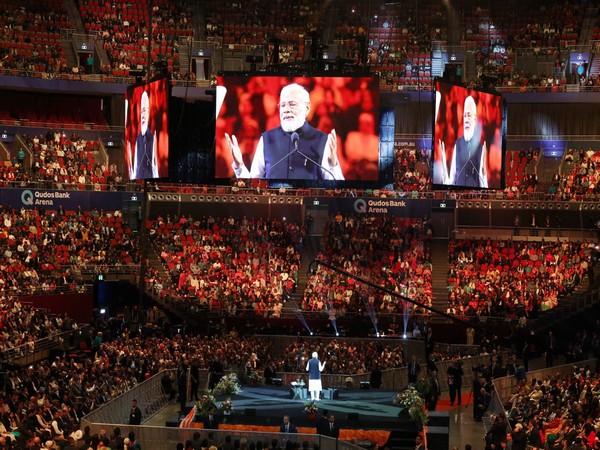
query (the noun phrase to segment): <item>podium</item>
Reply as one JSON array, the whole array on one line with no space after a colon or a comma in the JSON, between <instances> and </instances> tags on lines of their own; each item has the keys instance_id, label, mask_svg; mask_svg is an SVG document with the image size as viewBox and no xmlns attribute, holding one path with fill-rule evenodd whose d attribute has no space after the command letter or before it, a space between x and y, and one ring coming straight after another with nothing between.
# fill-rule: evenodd
<instances>
[{"instance_id":1,"label":"podium","mask_svg":"<svg viewBox=\"0 0 600 450\"><path fill-rule=\"evenodd\" d=\"M306 387L305 386L304 382L292 382L291 384L290 395L292 399L307 399L308 397L308 392Z\"/></svg>"}]
</instances>

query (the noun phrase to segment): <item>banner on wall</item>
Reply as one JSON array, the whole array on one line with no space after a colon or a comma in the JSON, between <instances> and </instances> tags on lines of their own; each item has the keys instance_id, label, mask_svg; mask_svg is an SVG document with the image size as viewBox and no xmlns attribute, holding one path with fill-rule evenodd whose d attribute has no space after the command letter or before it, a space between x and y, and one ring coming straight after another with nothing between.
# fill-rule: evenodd
<instances>
[{"instance_id":1,"label":"banner on wall","mask_svg":"<svg viewBox=\"0 0 600 450\"><path fill-rule=\"evenodd\" d=\"M394 148L399 150L404 149L410 150L411 149L420 150L424 153L430 155L431 153L431 137L421 138L406 138L402 136L398 135L394 137Z\"/></svg>"},{"instance_id":2,"label":"banner on wall","mask_svg":"<svg viewBox=\"0 0 600 450\"><path fill-rule=\"evenodd\" d=\"M16 209L25 208L54 210L62 206L66 210L74 210L80 206L82 210L87 211L94 209L114 210L122 208L125 201L141 201L143 194L138 192L107 192L85 191L73 191L46 189L2 189L0 192L0 200L4 206L10 206Z\"/></svg>"},{"instance_id":3,"label":"banner on wall","mask_svg":"<svg viewBox=\"0 0 600 450\"><path fill-rule=\"evenodd\" d=\"M359 215L363 214L376 215L389 215L401 218L422 218L426 215L430 217L432 209L438 209L442 208L453 209L455 205L455 200L404 199L398 198L382 198L378 197L366 198L356 198L351 197L347 198L327 198L329 215L334 215L338 213L349 215Z\"/></svg>"}]
</instances>

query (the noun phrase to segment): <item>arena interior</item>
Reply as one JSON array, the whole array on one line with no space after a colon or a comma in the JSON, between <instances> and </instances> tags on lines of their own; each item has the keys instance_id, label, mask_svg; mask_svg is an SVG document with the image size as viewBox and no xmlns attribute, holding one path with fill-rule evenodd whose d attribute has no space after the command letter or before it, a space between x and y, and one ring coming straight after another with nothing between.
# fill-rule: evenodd
<instances>
[{"instance_id":1,"label":"arena interior","mask_svg":"<svg viewBox=\"0 0 600 450\"><path fill-rule=\"evenodd\" d=\"M0 11L0 449L314 450L587 449L600 449L600 316L597 271L600 232L600 12L598 2L586 0L411 0L173 0L2 0ZM318 401L311 402L317 380L321 385ZM304 113L298 126L283 126ZM286 142L274 138L283 129Z\"/></svg>"}]
</instances>

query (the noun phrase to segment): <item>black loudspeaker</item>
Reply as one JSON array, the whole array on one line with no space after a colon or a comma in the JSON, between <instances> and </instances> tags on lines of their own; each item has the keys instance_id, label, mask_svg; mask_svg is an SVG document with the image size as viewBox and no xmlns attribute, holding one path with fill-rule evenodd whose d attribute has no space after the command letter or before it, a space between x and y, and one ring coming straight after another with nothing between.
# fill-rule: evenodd
<instances>
[{"instance_id":1,"label":"black loudspeaker","mask_svg":"<svg viewBox=\"0 0 600 450\"><path fill-rule=\"evenodd\" d=\"M332 388L331 399L338 399L339 397L339 390L335 388Z\"/></svg>"},{"instance_id":2,"label":"black loudspeaker","mask_svg":"<svg viewBox=\"0 0 600 450\"><path fill-rule=\"evenodd\" d=\"M247 416L255 417L256 415L256 409L254 408L246 408L244 411L244 415Z\"/></svg>"},{"instance_id":3,"label":"black loudspeaker","mask_svg":"<svg viewBox=\"0 0 600 450\"><path fill-rule=\"evenodd\" d=\"M276 386L282 386L282 379L280 378L273 378L272 381L273 385Z\"/></svg>"},{"instance_id":4,"label":"black loudspeaker","mask_svg":"<svg viewBox=\"0 0 600 450\"><path fill-rule=\"evenodd\" d=\"M371 385L370 382L366 381L362 381L361 383L360 381L360 389L371 389Z\"/></svg>"},{"instance_id":5,"label":"black loudspeaker","mask_svg":"<svg viewBox=\"0 0 600 450\"><path fill-rule=\"evenodd\" d=\"M359 414L357 413L348 413L347 416L347 420L350 421L355 421L359 420Z\"/></svg>"}]
</instances>

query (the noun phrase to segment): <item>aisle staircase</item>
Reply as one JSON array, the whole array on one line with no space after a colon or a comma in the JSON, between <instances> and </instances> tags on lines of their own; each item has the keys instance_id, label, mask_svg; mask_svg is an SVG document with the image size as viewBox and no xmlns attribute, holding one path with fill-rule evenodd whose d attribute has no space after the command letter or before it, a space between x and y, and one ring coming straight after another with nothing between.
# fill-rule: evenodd
<instances>
[{"instance_id":1,"label":"aisle staircase","mask_svg":"<svg viewBox=\"0 0 600 450\"><path fill-rule=\"evenodd\" d=\"M302 252L301 266L299 271L296 289L291 299L285 302L283 306L283 314L286 315L294 314L299 308L303 300L303 296L311 276L308 272L312 262L315 258L317 256L320 243L320 236L316 236L312 235L305 238L304 245Z\"/></svg>"},{"instance_id":2,"label":"aisle staircase","mask_svg":"<svg viewBox=\"0 0 600 450\"><path fill-rule=\"evenodd\" d=\"M432 291L433 295L432 304L433 308L446 312L448 301L447 278L449 264L448 263L448 240L444 239L435 239L432 243L431 250L432 254L431 258L432 266Z\"/></svg>"}]
</instances>

